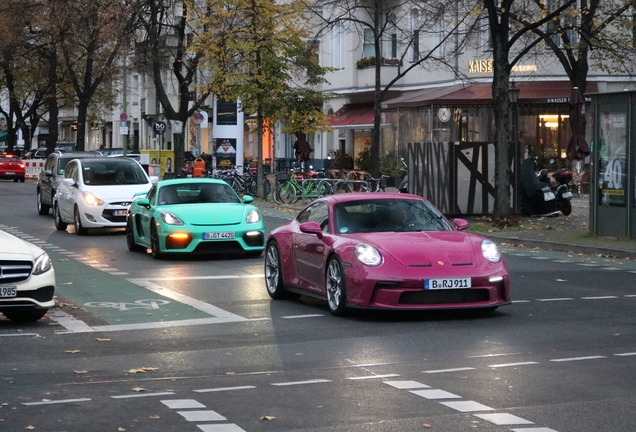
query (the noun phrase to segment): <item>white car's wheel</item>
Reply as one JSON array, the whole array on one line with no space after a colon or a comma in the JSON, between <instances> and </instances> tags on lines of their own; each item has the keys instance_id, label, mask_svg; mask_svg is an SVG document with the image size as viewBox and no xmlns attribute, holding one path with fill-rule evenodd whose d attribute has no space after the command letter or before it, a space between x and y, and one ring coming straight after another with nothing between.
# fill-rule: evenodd
<instances>
[{"instance_id":1,"label":"white car's wheel","mask_svg":"<svg viewBox=\"0 0 636 432\"><path fill-rule=\"evenodd\" d=\"M68 225L68 224L62 221L58 205L54 204L53 212L55 224L56 229L62 231L66 230Z\"/></svg>"},{"instance_id":2,"label":"white car's wheel","mask_svg":"<svg viewBox=\"0 0 636 432\"><path fill-rule=\"evenodd\" d=\"M75 231L77 235L84 235L87 233L87 229L86 229L82 226L79 209L75 206L74 217L74 225Z\"/></svg>"}]
</instances>

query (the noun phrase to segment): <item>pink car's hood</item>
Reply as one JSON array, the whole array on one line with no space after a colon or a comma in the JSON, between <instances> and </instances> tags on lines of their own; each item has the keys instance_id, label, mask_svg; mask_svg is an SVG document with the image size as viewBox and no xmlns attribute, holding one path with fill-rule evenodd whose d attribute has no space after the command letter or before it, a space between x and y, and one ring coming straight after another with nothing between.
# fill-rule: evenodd
<instances>
[{"instance_id":1,"label":"pink car's hood","mask_svg":"<svg viewBox=\"0 0 636 432\"><path fill-rule=\"evenodd\" d=\"M479 240L470 234L456 231L446 231L434 232L395 233L389 232L385 233L361 234L355 235L355 239L376 246L382 254L388 254L392 256L399 262L406 266L425 266L440 262L453 265L475 265L475 256L474 241L479 245Z\"/></svg>"}]
</instances>

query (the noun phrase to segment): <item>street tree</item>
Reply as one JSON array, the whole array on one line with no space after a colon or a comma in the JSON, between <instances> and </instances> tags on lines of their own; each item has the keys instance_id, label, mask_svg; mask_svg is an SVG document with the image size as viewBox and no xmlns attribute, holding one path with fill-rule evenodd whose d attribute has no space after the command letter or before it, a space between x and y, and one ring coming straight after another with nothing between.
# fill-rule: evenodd
<instances>
[{"instance_id":1,"label":"street tree","mask_svg":"<svg viewBox=\"0 0 636 432\"><path fill-rule=\"evenodd\" d=\"M133 32L133 27L138 11L134 3L116 0L97 0L93 1L69 0L49 0L48 18L55 31L59 55L59 64L73 90L78 113L77 120L77 150L85 150L87 119L91 102L102 85L116 81L116 77L119 72L117 60L123 55L127 54Z\"/></svg>"},{"instance_id":2,"label":"street tree","mask_svg":"<svg viewBox=\"0 0 636 432\"><path fill-rule=\"evenodd\" d=\"M374 84L373 88L374 122L371 143L371 169L376 178L380 173L381 123L382 103L386 98L393 86L409 74L431 71L438 73L445 71L458 79L466 79L456 63L457 57L469 41L475 24L474 18L481 10L477 4L453 0L446 2L419 0L384 1L380 0L329 0L320 2L307 2L306 7L313 11L317 36L331 34L336 38L339 33L352 32L356 34L363 45L362 58L358 63L358 67L374 67Z\"/></svg>"},{"instance_id":3,"label":"street tree","mask_svg":"<svg viewBox=\"0 0 636 432\"><path fill-rule=\"evenodd\" d=\"M214 75L209 89L223 99L240 101L240 108L244 113L256 113L258 142L257 147L257 178L263 178L263 156L262 139L263 133L277 122L285 123L284 131L312 133L322 128L328 128L328 118L322 111L323 94L320 87L327 69L320 66L310 36L308 19L303 3L296 1L278 2L274 0L209 0L204 3L210 14L199 25L205 29L197 43L207 47L205 61ZM258 181L258 195L264 197L263 184Z\"/></svg>"},{"instance_id":4,"label":"street tree","mask_svg":"<svg viewBox=\"0 0 636 432\"><path fill-rule=\"evenodd\" d=\"M180 127L173 128L174 147L174 171L178 173L185 164L186 134L184 126L188 120L192 116L205 105L210 93L206 86L210 74L200 66L205 47L192 43L197 39L199 30L194 25L200 18L199 13L206 14L206 8L200 9L188 1L154 0L140 0L140 12L137 23L137 50L135 60L135 68L151 77L157 98L162 108L164 117Z\"/></svg>"}]
</instances>

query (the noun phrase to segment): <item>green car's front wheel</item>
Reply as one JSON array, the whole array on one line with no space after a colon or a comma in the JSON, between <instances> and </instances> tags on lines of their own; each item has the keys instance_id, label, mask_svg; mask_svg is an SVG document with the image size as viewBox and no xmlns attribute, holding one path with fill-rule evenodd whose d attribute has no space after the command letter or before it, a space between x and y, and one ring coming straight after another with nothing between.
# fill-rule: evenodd
<instances>
[{"instance_id":1,"label":"green car's front wheel","mask_svg":"<svg viewBox=\"0 0 636 432\"><path fill-rule=\"evenodd\" d=\"M151 222L151 253L154 259L160 259L162 254L160 248L160 243L155 221L153 219Z\"/></svg>"}]
</instances>

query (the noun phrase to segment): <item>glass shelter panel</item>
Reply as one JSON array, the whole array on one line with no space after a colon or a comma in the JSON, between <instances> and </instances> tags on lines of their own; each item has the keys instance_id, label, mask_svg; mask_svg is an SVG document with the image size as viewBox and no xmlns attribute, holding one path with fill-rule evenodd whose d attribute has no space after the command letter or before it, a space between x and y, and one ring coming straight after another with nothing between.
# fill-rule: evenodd
<instances>
[{"instance_id":1,"label":"glass shelter panel","mask_svg":"<svg viewBox=\"0 0 636 432\"><path fill-rule=\"evenodd\" d=\"M599 113L599 125L598 148L599 166L598 170L599 176L598 181L599 185L598 204L606 206L617 206L624 207L626 203L626 196L625 192L627 187L626 181L627 159L627 111L606 111Z\"/></svg>"}]
</instances>

